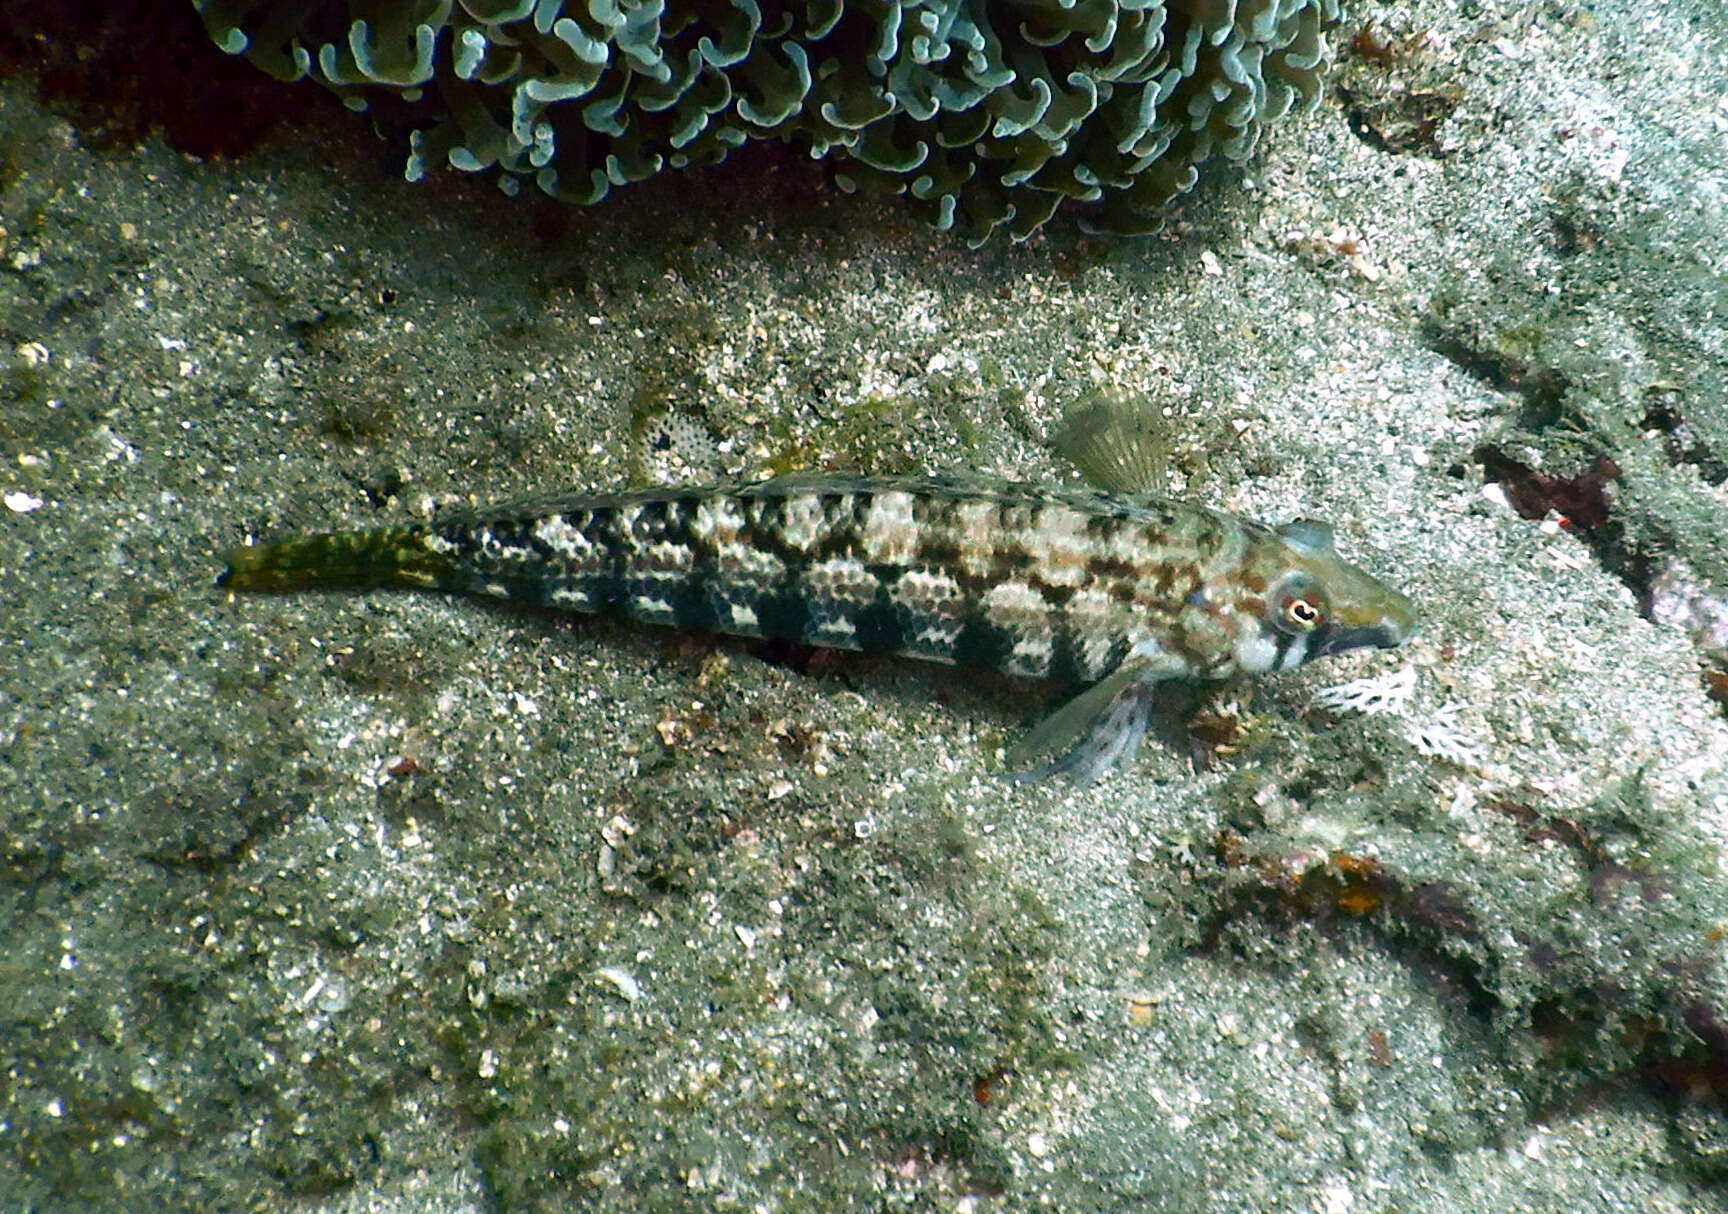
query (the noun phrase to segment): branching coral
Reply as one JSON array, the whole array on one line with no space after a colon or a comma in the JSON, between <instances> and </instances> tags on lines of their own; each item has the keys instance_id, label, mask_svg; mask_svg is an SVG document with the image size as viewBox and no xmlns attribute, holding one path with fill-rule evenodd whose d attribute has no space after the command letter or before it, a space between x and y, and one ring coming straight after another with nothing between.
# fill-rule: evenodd
<instances>
[{"instance_id":1,"label":"branching coral","mask_svg":"<svg viewBox=\"0 0 1728 1214\"><path fill-rule=\"evenodd\" d=\"M315 77L360 109L381 89L427 105L429 124L412 138L409 178L446 164L468 171L498 171L507 190L526 177L557 197L585 204L665 169L717 162L748 139L791 140L834 162L842 188L908 194L940 226L980 243L999 226L1024 239L1067 198L1091 205L1091 221L1114 231L1147 230L1166 201L1193 186L1199 165L1216 155L1240 162L1253 151L1261 124L1318 95L1324 27L1337 20L1340 0L343 0L192 0L215 42L286 80Z\"/></svg>"}]
</instances>

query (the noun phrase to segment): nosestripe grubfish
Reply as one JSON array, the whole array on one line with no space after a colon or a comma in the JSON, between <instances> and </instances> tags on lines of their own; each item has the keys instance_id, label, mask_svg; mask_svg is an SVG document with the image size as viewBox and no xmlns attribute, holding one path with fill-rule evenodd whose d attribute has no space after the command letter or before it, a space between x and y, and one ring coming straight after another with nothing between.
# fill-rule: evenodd
<instances>
[{"instance_id":1,"label":"nosestripe grubfish","mask_svg":"<svg viewBox=\"0 0 1728 1214\"><path fill-rule=\"evenodd\" d=\"M652 624L992 668L1011 675L1091 685L1039 726L1012 757L1089 781L1127 761L1146 730L1155 685L1169 679L1217 679L1291 669L1313 658L1360 647L1401 645L1416 627L1410 600L1337 556L1330 527L1307 519L1273 527L1180 501L1137 501L1009 483L981 486L937 479L793 479L741 485L576 495L439 515L429 522L311 536L233 549L220 584L243 591L397 588L465 593L575 612L607 614Z\"/></svg>"}]
</instances>

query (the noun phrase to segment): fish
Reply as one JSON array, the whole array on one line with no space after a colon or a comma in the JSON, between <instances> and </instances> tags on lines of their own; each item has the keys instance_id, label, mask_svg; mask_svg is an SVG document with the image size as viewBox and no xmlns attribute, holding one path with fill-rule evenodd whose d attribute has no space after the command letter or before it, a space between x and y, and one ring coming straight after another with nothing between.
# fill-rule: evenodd
<instances>
[{"instance_id":1,"label":"fish","mask_svg":"<svg viewBox=\"0 0 1728 1214\"><path fill-rule=\"evenodd\" d=\"M682 629L902 656L1083 688L1009 751L1008 764L1025 780L1061 773L1087 784L1126 764L1139 749L1160 683L1270 674L1353 649L1402 646L1417 628L1411 600L1338 556L1330 526L1307 518L1272 526L1188 502L1023 483L927 478L792 477L747 483L570 494L438 515L427 521L248 544L229 551L219 585L246 592L413 590L447 592Z\"/></svg>"}]
</instances>

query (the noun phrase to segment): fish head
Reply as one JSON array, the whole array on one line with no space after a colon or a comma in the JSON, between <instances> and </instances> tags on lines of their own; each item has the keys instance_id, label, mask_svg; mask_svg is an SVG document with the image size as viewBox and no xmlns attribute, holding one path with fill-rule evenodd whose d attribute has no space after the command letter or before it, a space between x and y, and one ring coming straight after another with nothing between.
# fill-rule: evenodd
<instances>
[{"instance_id":1,"label":"fish head","mask_svg":"<svg viewBox=\"0 0 1728 1214\"><path fill-rule=\"evenodd\" d=\"M1334 548L1332 529L1325 523L1303 519L1280 526L1262 540L1250 563L1253 585L1265 587L1257 596L1258 627L1251 626L1238 638L1235 657L1241 670L1257 673L1294 668L1311 659L1364 647L1391 648L1405 644L1417 629L1413 605L1406 596L1338 556Z\"/></svg>"}]
</instances>

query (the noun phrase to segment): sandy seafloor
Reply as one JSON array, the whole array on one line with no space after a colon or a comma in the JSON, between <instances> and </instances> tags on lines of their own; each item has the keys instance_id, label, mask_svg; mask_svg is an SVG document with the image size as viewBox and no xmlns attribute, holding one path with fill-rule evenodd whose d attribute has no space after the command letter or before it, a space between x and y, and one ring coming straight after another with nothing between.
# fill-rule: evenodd
<instances>
[{"instance_id":1,"label":"sandy seafloor","mask_svg":"<svg viewBox=\"0 0 1728 1214\"><path fill-rule=\"evenodd\" d=\"M586 213L505 196L477 181L402 182L399 149L334 109L228 163L199 163L161 145L95 154L17 78L0 96L0 1210L1682 1211L1726 1208L1728 721L1707 692L1721 667L1728 571L1728 13L1713 2L1417 3L1356 6L1345 34L1377 16L1397 49L1390 63L1346 54L1320 107L1277 126L1253 163L1188 205L1165 238L1111 241L1056 224L1029 245L971 251L885 201L846 198L789 155L634 187ZM1066 405L1103 383L1141 390L1170 418L1171 492L1264 519L1328 518L1344 552L1414 597L1423 631L1404 651L1351 655L1203 700L1206 745L1167 739L1098 787L1006 782L999 756L1045 702L1040 689L883 660L795 653L510 612L429 594L234 598L213 588L222 550L249 537L419 518L436 506L679 476L939 471L1073 482L1043 442ZM1571 479L1607 455L1621 475L1601 492L1558 498L1571 523L1522 517L1484 476L1484 455ZM1326 710L1321 688L1404 672L1411 690L1378 715Z\"/></svg>"}]
</instances>

